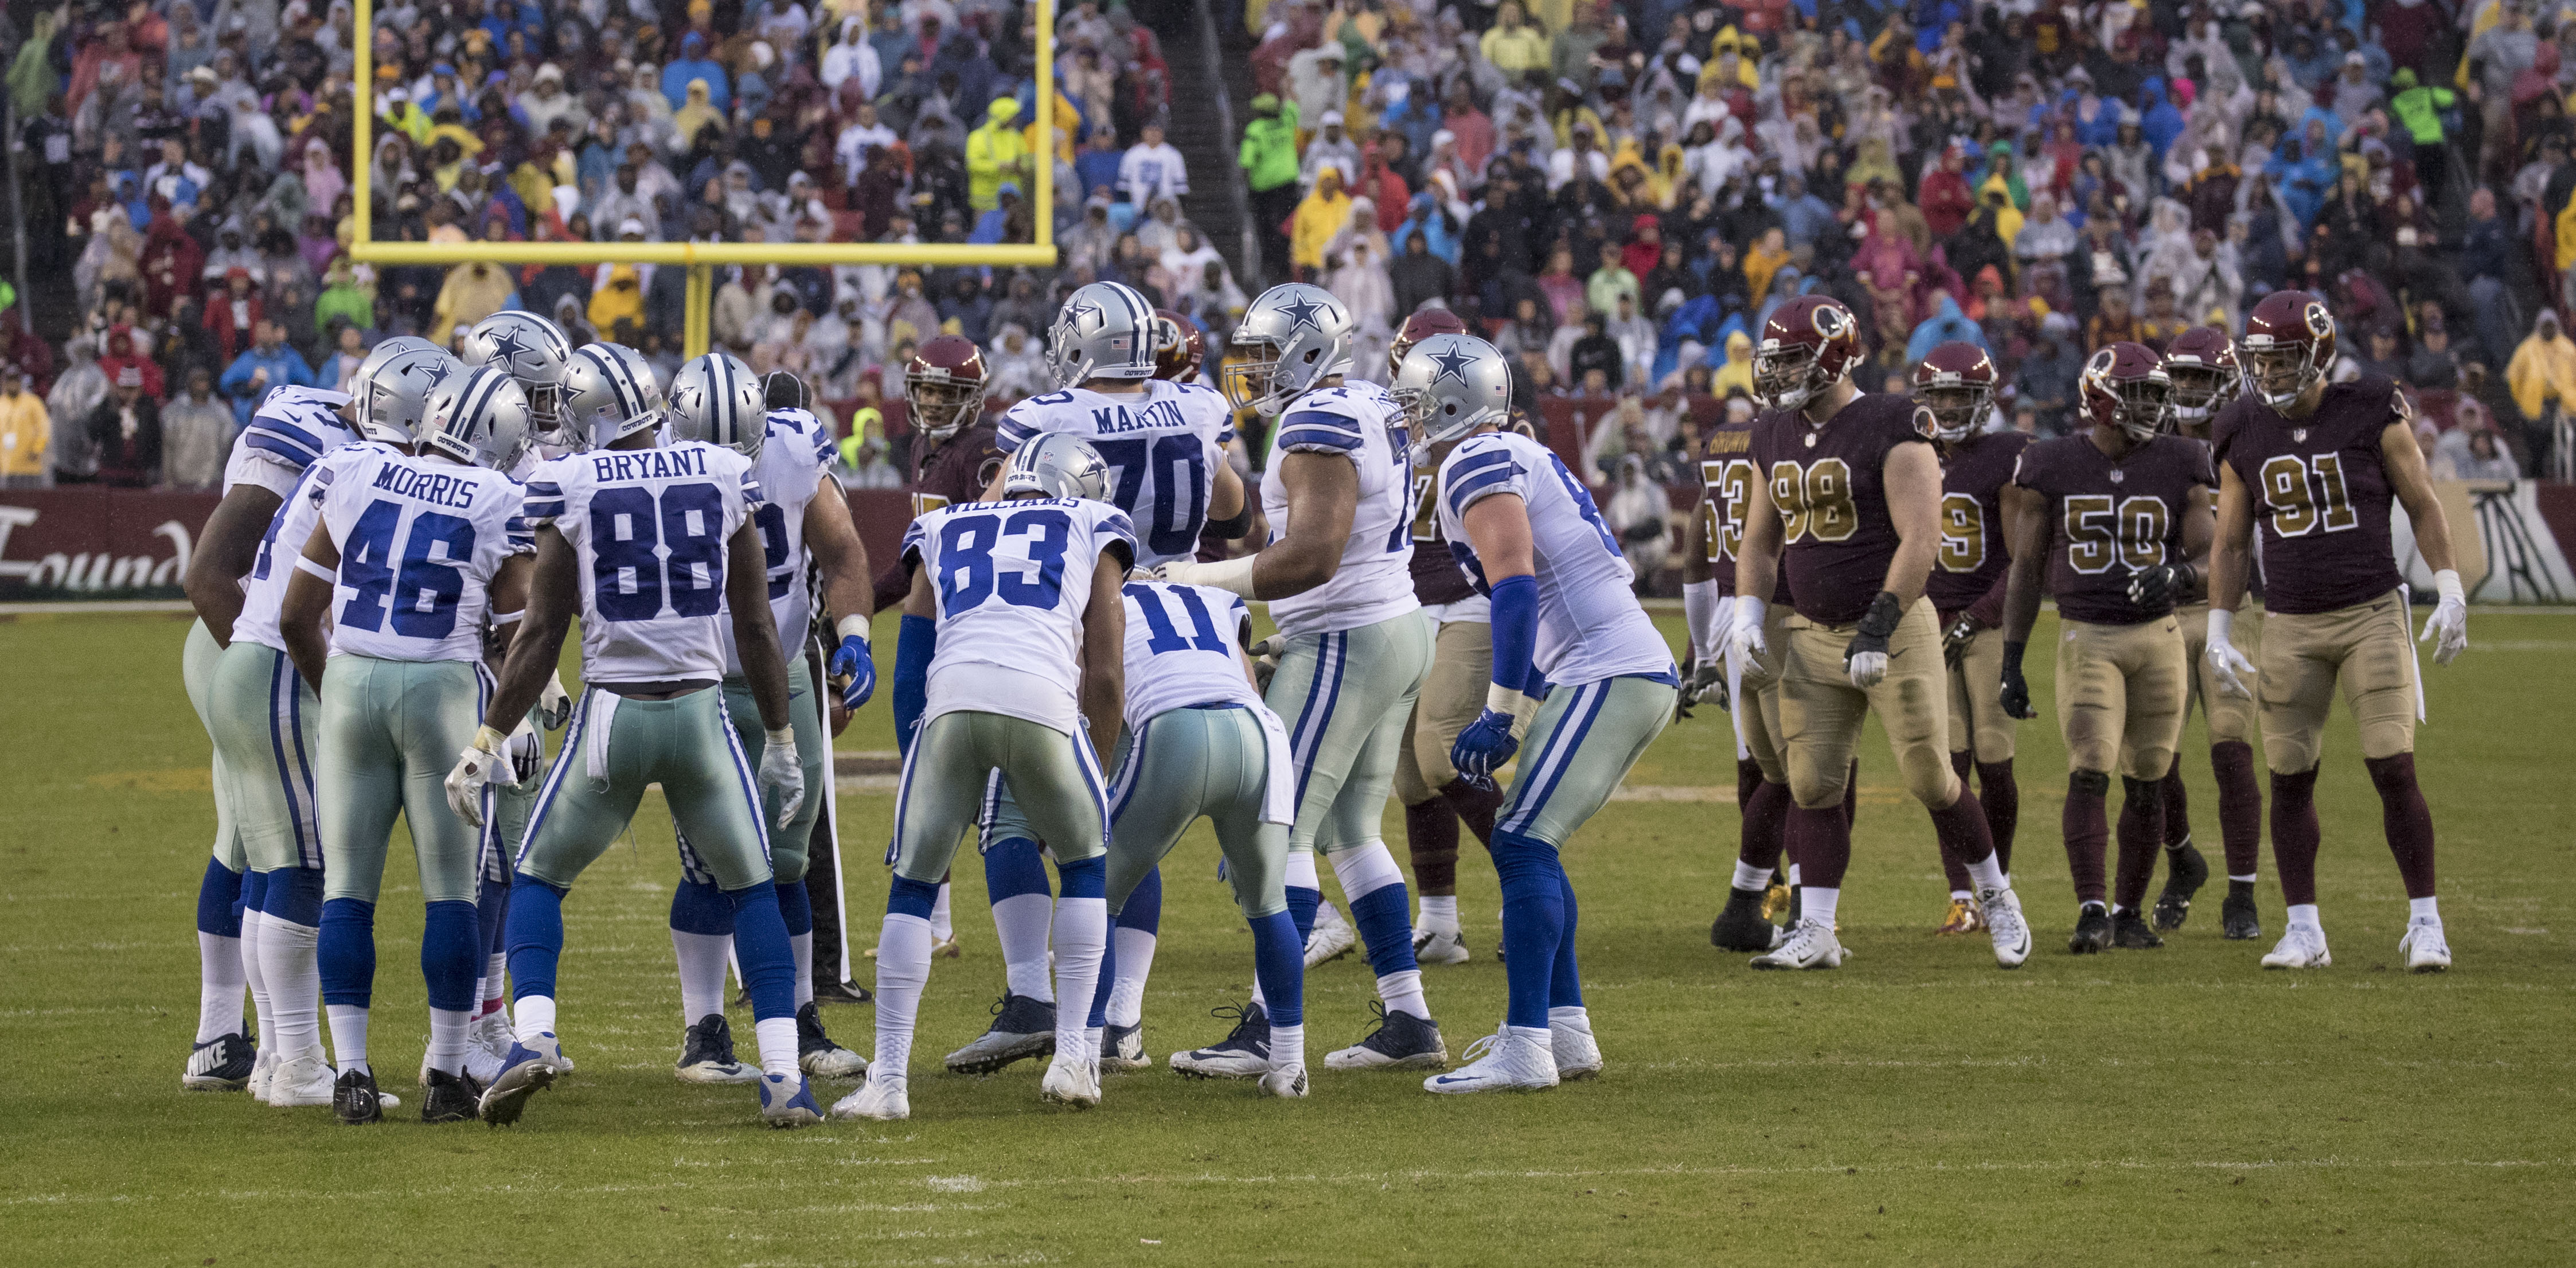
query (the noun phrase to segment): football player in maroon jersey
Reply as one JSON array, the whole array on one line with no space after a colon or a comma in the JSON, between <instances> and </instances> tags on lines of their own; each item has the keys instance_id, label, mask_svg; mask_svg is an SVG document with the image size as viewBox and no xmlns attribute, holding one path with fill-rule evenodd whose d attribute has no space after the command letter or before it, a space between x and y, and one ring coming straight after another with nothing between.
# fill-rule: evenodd
<instances>
[{"instance_id":1,"label":"football player in maroon jersey","mask_svg":"<svg viewBox=\"0 0 2576 1268\"><path fill-rule=\"evenodd\" d=\"M1987 351L1973 343L1949 342L1934 347L1912 373L1913 398L1929 413L1943 468L1939 547L1926 588L1942 627L1949 686L1949 748L1953 770L1963 782L1976 772L1979 797L2001 867L2008 875L2018 820L2018 789L2013 765L2016 721L1999 707L2004 585L2009 556L2000 493L2030 437L1990 423L1997 371ZM1951 897L1940 934L1966 934L1982 927L1964 862L1945 851L1942 860Z\"/></svg>"},{"instance_id":2,"label":"football player in maroon jersey","mask_svg":"<svg viewBox=\"0 0 2576 1268\"><path fill-rule=\"evenodd\" d=\"M1788 846L1803 872L1802 913L1783 944L1752 962L1761 968L1830 968L1842 960L1833 924L1850 850L1850 822L1841 809L1853 750L1868 714L1878 712L1909 790L1928 808L1940 838L1960 854L1972 874L1999 965L2018 967L2031 943L2016 899L1997 861L1983 809L1947 761L1948 705L1937 619L1923 592L1938 546L1942 479L1928 421L1906 396L1861 393L1848 374L1862 357L1857 323L1847 308L1828 298L1807 295L1780 305L1766 322L1753 362L1757 392L1771 408L1753 430L1752 457L1763 478L1753 492L1737 567L1738 594L1726 650L1777 670L1789 789ZM1768 592L1785 567L1795 599L1783 642L1775 647L1768 637Z\"/></svg>"},{"instance_id":3,"label":"football player in maroon jersey","mask_svg":"<svg viewBox=\"0 0 2576 1268\"><path fill-rule=\"evenodd\" d=\"M2209 607L2206 596L2176 608L2190 668L2190 699L2202 711L2209 733L2211 765L2218 788L2220 830L2229 889L2221 909L2222 937L2239 940L2260 938L2261 925L2255 897L2261 842L2262 799L2251 741L2256 729L2254 703L2219 690L2204 655ZM2205 444L2217 412L2240 395L2241 377L2231 338L2217 326L2194 327L2175 337L2165 352L2165 369L2171 383L2168 399L2176 433ZM2188 801L2178 761L2162 784L2168 877L2151 916L2158 930L2178 930L2188 917L2192 898L2208 877L2208 866L2191 839ZM2248 608L2237 613L2231 637L2240 650L2254 655L2260 626L2260 611Z\"/></svg>"},{"instance_id":4,"label":"football player in maroon jersey","mask_svg":"<svg viewBox=\"0 0 2576 1268\"><path fill-rule=\"evenodd\" d=\"M1200 382L1204 355L1204 337L1198 325L1187 316L1170 309L1157 308L1154 319L1156 369L1152 377L1167 381Z\"/></svg>"},{"instance_id":5,"label":"football player in maroon jersey","mask_svg":"<svg viewBox=\"0 0 2576 1268\"><path fill-rule=\"evenodd\" d=\"M2043 575L2058 604L2061 626L2055 659L2056 709L2071 763L2062 825L2080 907L2070 953L2162 946L2140 907L2163 839L2161 779L2170 771L2188 696L2188 674L2174 603L2200 587L2212 533L2206 489L2215 482L2204 446L2166 433L2168 381L2154 350L2121 341L2097 350L2080 375L2078 391L2085 432L2031 444L2020 457L2004 494L2013 547L2005 603L2001 704L2014 717L2033 717L2021 662L2040 607ZM2106 909L2107 790L2115 766L2124 781L2115 905Z\"/></svg>"},{"instance_id":6,"label":"football player in maroon jersey","mask_svg":"<svg viewBox=\"0 0 2576 1268\"><path fill-rule=\"evenodd\" d=\"M2382 801L2386 834L2410 900L2410 917L2399 947L2411 972L2442 971L2452 963L2435 897L2434 831L2412 760L2420 685L2404 586L2393 551L2391 502L2404 505L2418 552L2434 573L2438 602L2422 633L2444 666L2466 648L2466 605L2446 520L2414 436L2410 407L2392 380L2372 373L2338 385L2325 381L2337 343L2334 321L2320 296L2277 290L2249 312L2238 349L2249 393L2220 412L2213 427L2220 488L2206 656L2223 692L2246 697L2255 665L2231 640L2233 617L2243 597L2257 527L2262 531L2266 586L2259 714L2271 784L2271 831L2287 909L2287 933L2262 963L2269 968L2322 968L2331 962L2318 914L2314 866L2321 838L2314 800L2324 721L2339 689L2356 717L2365 765Z\"/></svg>"}]
</instances>

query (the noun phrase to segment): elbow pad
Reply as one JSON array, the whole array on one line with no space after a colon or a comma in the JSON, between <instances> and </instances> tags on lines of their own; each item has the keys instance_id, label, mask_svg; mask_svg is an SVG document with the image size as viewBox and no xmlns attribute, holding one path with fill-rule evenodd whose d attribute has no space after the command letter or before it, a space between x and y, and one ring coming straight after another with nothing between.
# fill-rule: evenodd
<instances>
[{"instance_id":1,"label":"elbow pad","mask_svg":"<svg viewBox=\"0 0 2576 1268\"><path fill-rule=\"evenodd\" d=\"M936 653L937 625L933 619L906 614L902 619L897 650L893 691L896 734L899 750L907 754L926 708L926 682L928 670Z\"/></svg>"}]
</instances>

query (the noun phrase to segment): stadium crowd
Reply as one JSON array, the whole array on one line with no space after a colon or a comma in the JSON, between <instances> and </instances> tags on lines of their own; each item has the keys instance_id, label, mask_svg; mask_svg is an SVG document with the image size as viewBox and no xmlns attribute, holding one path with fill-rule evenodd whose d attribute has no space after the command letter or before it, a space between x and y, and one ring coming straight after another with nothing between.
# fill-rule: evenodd
<instances>
[{"instance_id":1,"label":"stadium crowd","mask_svg":"<svg viewBox=\"0 0 2576 1268\"><path fill-rule=\"evenodd\" d=\"M2491 479L2568 472L2576 348L2556 314L2576 302L2576 5L2515 0L2281 0L2277 3L1835 0L1393 0L1218 0L1216 18L1252 49L1234 170L1197 171L1200 182L1242 180L1267 277L1314 279L1351 303L1369 368L1406 313L1445 304L1517 359L1516 399L1617 397L1584 440L1617 519L1663 522L1659 485L1686 483L1697 427L1751 405L1751 331L1785 298L1830 293L1863 317L1870 388L1898 379L1936 342L1965 338L1995 356L2009 426L2065 431L2079 370L2093 348L2237 320L2265 292L2294 285L2328 296L2344 329L2342 375L2376 369L2410 386L2438 473ZM1163 133L1177 87L1154 24L1095 0L1058 6L1057 135L1035 135L1031 6L996 1L390 0L373 11L373 231L399 241L1028 241L1045 213L1065 254L1057 270L868 267L723 269L711 319L718 346L812 379L842 432L846 484L894 488L906 477L897 380L914 346L945 329L987 346L997 406L1047 387L1041 341L1062 295L1092 279L1127 281L1209 332L1209 371L1252 286L1181 212L1191 165ZM352 263L353 10L346 0L105 0L6 12L29 307L0 319L0 475L10 485L214 486L234 432L270 385L342 383L375 340L411 333L446 343L490 312L519 306L675 369L685 315L683 270L648 265L373 267ZM1052 163L1053 207L1033 207L1036 163Z\"/></svg>"}]
</instances>

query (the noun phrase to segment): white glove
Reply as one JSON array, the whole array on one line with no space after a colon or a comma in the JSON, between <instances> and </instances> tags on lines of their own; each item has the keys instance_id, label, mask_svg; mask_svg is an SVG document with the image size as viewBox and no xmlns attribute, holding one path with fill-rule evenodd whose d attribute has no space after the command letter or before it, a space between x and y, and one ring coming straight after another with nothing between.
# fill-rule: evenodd
<instances>
[{"instance_id":1,"label":"white glove","mask_svg":"<svg viewBox=\"0 0 2576 1268\"><path fill-rule=\"evenodd\" d=\"M444 781L446 797L451 810L466 824L479 828L483 823L480 801L483 789L489 784L516 785L505 751L510 739L502 733L486 725L479 727L471 745L461 752L459 761Z\"/></svg>"},{"instance_id":2,"label":"white glove","mask_svg":"<svg viewBox=\"0 0 2576 1268\"><path fill-rule=\"evenodd\" d=\"M2205 656L2223 694L2236 699L2250 699L2251 693L2245 682L2256 675L2256 667L2246 656L2232 645L2231 637L2234 612L2213 607L2208 616Z\"/></svg>"},{"instance_id":3,"label":"white glove","mask_svg":"<svg viewBox=\"0 0 2576 1268\"><path fill-rule=\"evenodd\" d=\"M1889 654L1885 652L1861 652L1851 654L1847 661L1847 677L1854 686L1865 690L1877 685L1884 679L1888 666Z\"/></svg>"},{"instance_id":4,"label":"white glove","mask_svg":"<svg viewBox=\"0 0 2576 1268\"><path fill-rule=\"evenodd\" d=\"M2447 569L2436 573L2435 580L2439 597L2434 612L2428 617L2419 640L2436 640L2435 657L2437 665L2446 667L2467 647L2465 598L2461 581L2456 571Z\"/></svg>"},{"instance_id":5,"label":"white glove","mask_svg":"<svg viewBox=\"0 0 2576 1268\"><path fill-rule=\"evenodd\" d=\"M543 730L557 730L563 728L568 722L572 706L571 699L560 681L559 671L550 674L548 682L541 692L538 710L540 724Z\"/></svg>"},{"instance_id":6,"label":"white glove","mask_svg":"<svg viewBox=\"0 0 2576 1268\"><path fill-rule=\"evenodd\" d=\"M541 776L545 767L544 736L530 720L523 718L509 736L505 751L509 761L514 785L524 787Z\"/></svg>"},{"instance_id":7,"label":"white glove","mask_svg":"<svg viewBox=\"0 0 2576 1268\"><path fill-rule=\"evenodd\" d=\"M1767 613L1767 601L1750 596L1738 595L1732 622L1722 638L1718 649L1722 655L1739 658L1739 663L1749 666L1767 656L1769 650L1764 630Z\"/></svg>"},{"instance_id":8,"label":"white glove","mask_svg":"<svg viewBox=\"0 0 2576 1268\"><path fill-rule=\"evenodd\" d=\"M780 811L775 825L783 828L794 818L806 795L802 766L792 727L767 731L764 751L758 774L759 785L764 795L775 789L780 799Z\"/></svg>"}]
</instances>

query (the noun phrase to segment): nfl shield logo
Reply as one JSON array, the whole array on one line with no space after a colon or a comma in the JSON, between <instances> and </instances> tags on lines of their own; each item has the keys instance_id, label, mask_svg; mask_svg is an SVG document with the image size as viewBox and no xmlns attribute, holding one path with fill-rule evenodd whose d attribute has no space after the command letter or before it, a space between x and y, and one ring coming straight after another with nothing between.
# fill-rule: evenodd
<instances>
[{"instance_id":1,"label":"nfl shield logo","mask_svg":"<svg viewBox=\"0 0 2576 1268\"><path fill-rule=\"evenodd\" d=\"M2115 469L2109 473L2108 477L2111 482L2115 484L2123 483L2125 479L2125 472L2120 470Z\"/></svg>"},{"instance_id":2,"label":"nfl shield logo","mask_svg":"<svg viewBox=\"0 0 2576 1268\"><path fill-rule=\"evenodd\" d=\"M2292 436L2295 443L2304 443L2308 436L2308 429L2303 427L2293 429Z\"/></svg>"}]
</instances>

